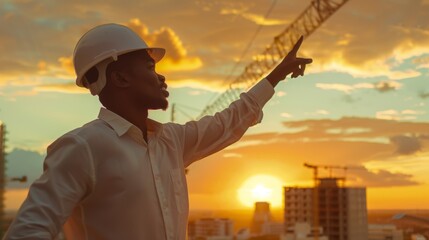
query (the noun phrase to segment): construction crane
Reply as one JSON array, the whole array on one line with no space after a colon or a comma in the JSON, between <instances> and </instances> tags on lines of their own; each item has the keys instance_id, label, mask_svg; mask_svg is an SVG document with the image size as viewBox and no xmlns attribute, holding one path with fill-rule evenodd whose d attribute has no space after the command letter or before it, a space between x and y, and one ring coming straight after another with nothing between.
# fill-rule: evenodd
<instances>
[{"instance_id":1,"label":"construction crane","mask_svg":"<svg viewBox=\"0 0 429 240\"><path fill-rule=\"evenodd\" d=\"M216 98L212 103L205 107L197 119L199 119L206 115L210 115L227 107L230 103L238 98L241 92L251 86L260 79L267 72L277 65L279 61L285 57L288 51L302 34L306 38L318 28L333 14L349 0L312 0L310 5L299 15L297 19L290 24L285 30L275 37L273 42L260 54L256 57L246 66L241 74L231 81L228 89Z\"/></svg>"},{"instance_id":2,"label":"construction crane","mask_svg":"<svg viewBox=\"0 0 429 240\"><path fill-rule=\"evenodd\" d=\"M201 109L199 109L189 106L182 104L177 103L173 103L171 106L170 121L174 123L177 122L177 113L179 113L185 117L188 119L186 120L196 120L187 112L191 111L196 112L201 112Z\"/></svg>"},{"instance_id":3,"label":"construction crane","mask_svg":"<svg viewBox=\"0 0 429 240\"><path fill-rule=\"evenodd\" d=\"M304 163L304 166L308 168L311 168L316 169L314 175L315 186L319 185L317 183L318 173L317 168L322 168L328 171L329 173L329 178L330 178L334 177L332 173L334 169L342 169L344 172L344 177L337 178L337 179L342 180L342 187L346 186L345 185L347 174L347 170L350 169L361 170L365 170L365 168L364 167L354 166L350 166L330 165L313 165L306 163Z\"/></svg>"},{"instance_id":4,"label":"construction crane","mask_svg":"<svg viewBox=\"0 0 429 240\"><path fill-rule=\"evenodd\" d=\"M314 182L313 197L312 201L313 205L313 216L314 228L315 230L313 234L314 234L315 240L319 240L319 229L320 225L319 220L320 222L319 213L319 182L318 184L319 176L319 169L322 168L329 171L329 178L332 178L332 170L335 169L340 169L344 170L344 177L339 178L335 178L341 180L342 180L343 184L342 187L346 186L345 185L347 170L350 169L359 169L361 170L365 168L352 166L329 165L315 165L307 163L304 163L304 166L308 168L313 169L313 180Z\"/></svg>"}]
</instances>

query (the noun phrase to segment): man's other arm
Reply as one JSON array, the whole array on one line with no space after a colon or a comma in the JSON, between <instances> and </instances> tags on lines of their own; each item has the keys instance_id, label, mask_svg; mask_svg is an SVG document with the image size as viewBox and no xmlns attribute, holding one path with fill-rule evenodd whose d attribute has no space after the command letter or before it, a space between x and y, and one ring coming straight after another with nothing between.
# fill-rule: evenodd
<instances>
[{"instance_id":1,"label":"man's other arm","mask_svg":"<svg viewBox=\"0 0 429 240\"><path fill-rule=\"evenodd\" d=\"M3 239L11 240L20 239L30 239L34 240L47 239L53 239L57 236L66 220L70 216L72 211L76 206L90 191L94 183L93 176L93 169L90 151L85 141L79 137L74 135L65 135L53 143L48 149L47 157L44 162L44 171L40 178L31 185L27 198L21 206L14 220L10 226Z\"/></svg>"}]
</instances>

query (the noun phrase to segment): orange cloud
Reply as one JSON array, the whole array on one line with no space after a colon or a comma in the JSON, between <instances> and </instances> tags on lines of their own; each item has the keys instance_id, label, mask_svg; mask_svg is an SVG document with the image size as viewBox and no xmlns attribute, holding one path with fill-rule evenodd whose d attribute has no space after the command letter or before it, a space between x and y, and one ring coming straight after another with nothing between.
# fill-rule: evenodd
<instances>
[{"instance_id":1,"label":"orange cloud","mask_svg":"<svg viewBox=\"0 0 429 240\"><path fill-rule=\"evenodd\" d=\"M389 109L389 110L380 111L376 113L376 118L380 119L393 120L413 120L417 118L417 114L418 115L423 113L412 110L406 110L398 111L393 109Z\"/></svg>"},{"instance_id":2,"label":"orange cloud","mask_svg":"<svg viewBox=\"0 0 429 240\"><path fill-rule=\"evenodd\" d=\"M290 21L285 20L275 19L265 18L264 16L247 12L247 9L246 9L225 8L220 11L220 14L225 15L235 15L240 16L247 20L251 21L259 25L268 25L266 26L275 25L284 25L288 23Z\"/></svg>"},{"instance_id":3,"label":"orange cloud","mask_svg":"<svg viewBox=\"0 0 429 240\"><path fill-rule=\"evenodd\" d=\"M429 56L425 56L423 57L419 57L414 59L413 62L415 65L416 63L416 68L420 69L421 68L429 68Z\"/></svg>"},{"instance_id":4,"label":"orange cloud","mask_svg":"<svg viewBox=\"0 0 429 240\"><path fill-rule=\"evenodd\" d=\"M37 65L39 72L40 73L42 74L46 72L47 70L47 63L44 61L39 61Z\"/></svg>"},{"instance_id":5,"label":"orange cloud","mask_svg":"<svg viewBox=\"0 0 429 240\"><path fill-rule=\"evenodd\" d=\"M0 85L12 84L18 85L22 84L26 86L30 85L37 86L37 91L54 91L72 93L78 93L82 92L70 87L68 83L64 84L60 83L40 85L44 80L49 78L51 82L52 78L63 79L69 79L73 80L75 76L74 69L71 56L63 55L55 58L55 61L49 60L51 52L42 54L47 59L40 59L35 62L33 58L0 59ZM152 46L158 46L166 48L167 53L164 59L157 66L157 70L170 74L175 72L184 72L197 69L202 66L202 62L200 58L189 55L184 45L175 31L168 27L164 27L156 31L150 32L147 27L136 18L130 20L127 24ZM185 77L176 77L172 74L170 78L172 81L170 85L174 85L176 79L179 81ZM34 56L36 53L28 54L28 56ZM8 39L0 38L3 42ZM186 76L185 79L193 79ZM191 80L197 83L198 80ZM69 47L73 47L72 42ZM57 56L62 53L56 53ZM14 42L6 42L11 44ZM12 51L10 48L8 51Z\"/></svg>"},{"instance_id":6,"label":"orange cloud","mask_svg":"<svg viewBox=\"0 0 429 240\"><path fill-rule=\"evenodd\" d=\"M144 6L148 9L144 25L139 18L133 18L126 23L152 45L164 46L167 50L167 57L157 65L159 71L167 73L173 85L179 82L199 82L201 86L212 80L222 82L228 74L234 61L242 53L243 47L255 31L254 24L268 25L255 41L249 53L244 60L246 62L286 27L309 3L303 2L296 3L278 2L269 18L262 17L268 6L264 2L228 1L197 1L170 8L158 5ZM311 56L315 60L308 72L335 71L346 72L358 77L385 76L391 80L417 77L422 73L417 70L427 65L419 63L414 67L406 66L398 68L405 60L422 57L429 52L428 29L419 24L427 18L428 5L420 1L415 1L405 9L402 2L365 1L350 1L305 41L301 50L302 56ZM69 56L78 37L89 28L108 19L126 19L130 16L139 16L139 8L134 8L109 1L109 8L99 7L102 18L82 18L99 6L99 2L87 7L70 3L57 3L53 5L58 11L54 12L42 7L37 11L28 4L19 4L19 12L14 13L14 17L5 19L5 27L0 32L0 49L7 53L8 59L0 59L0 70L4 76L0 76L0 84L7 82L12 77L25 74L38 74L37 61L45 61L46 76L73 78L74 74L71 67ZM66 15L63 10L75 9L81 13L82 19ZM31 32L31 39L16 33L15 29L25 29ZM174 23L158 15L160 9L172 16ZM34 16L35 21L23 21L22 16ZM162 27L151 31L148 27L156 24ZM38 21L38 14L46 16L42 22ZM206 75L217 75L207 81ZM391 14L383 14L385 9L389 9ZM218 89L226 89L219 82ZM52 44L51 39L58 40ZM388 16L398 16L393 19ZM376 15L378 21L373 20Z\"/></svg>"},{"instance_id":7,"label":"orange cloud","mask_svg":"<svg viewBox=\"0 0 429 240\"><path fill-rule=\"evenodd\" d=\"M75 73L73 63L72 57L61 57L58 59L58 63L59 61L61 67L65 70L65 72L69 74L69 75L74 77L75 75Z\"/></svg>"},{"instance_id":8,"label":"orange cloud","mask_svg":"<svg viewBox=\"0 0 429 240\"><path fill-rule=\"evenodd\" d=\"M309 70L314 72L327 71L345 72L357 77L365 77L384 76L396 80L420 76L419 72L412 66L405 66L398 68L405 60L423 56L429 53L429 29L421 26L421 22L427 18L428 6L417 1L407 4L411 8L404 9L404 2L378 2L374 3L367 1L350 1L341 9L304 43L302 53L315 59L314 63ZM389 8L389 15L382 12ZM389 17L394 15L398 18L393 19ZM378 20L374 21L375 16Z\"/></svg>"},{"instance_id":9,"label":"orange cloud","mask_svg":"<svg viewBox=\"0 0 429 240\"><path fill-rule=\"evenodd\" d=\"M381 93L401 88L402 84L394 81L381 81L375 84L371 83L365 83L365 82L354 84L331 83L316 83L316 87L325 90L334 90L346 93L346 94L350 94L350 93L359 89L374 89Z\"/></svg>"},{"instance_id":10,"label":"orange cloud","mask_svg":"<svg viewBox=\"0 0 429 240\"><path fill-rule=\"evenodd\" d=\"M148 46L158 47L162 47L166 49L166 55L162 61L157 64L157 70L160 72L169 72L186 71L198 69L202 66L202 61L198 57L194 57L188 56L187 51L179 37L171 28L164 27L159 30L153 32L149 32L149 29L137 18L133 18L129 22L125 24L139 34L141 38L148 42Z\"/></svg>"},{"instance_id":11,"label":"orange cloud","mask_svg":"<svg viewBox=\"0 0 429 240\"><path fill-rule=\"evenodd\" d=\"M39 71L37 64L31 65L26 62L21 60L16 59L0 60L0 86L5 85L25 85L25 86L33 84L38 81L36 78L31 76L30 74Z\"/></svg>"},{"instance_id":12,"label":"orange cloud","mask_svg":"<svg viewBox=\"0 0 429 240\"><path fill-rule=\"evenodd\" d=\"M335 83L318 83L317 82L316 87L326 90L335 90L340 91L345 93L349 93L354 90L359 89L372 89L376 87L372 84L368 83L360 83L351 85Z\"/></svg>"},{"instance_id":13,"label":"orange cloud","mask_svg":"<svg viewBox=\"0 0 429 240\"><path fill-rule=\"evenodd\" d=\"M69 83L57 84L45 84L37 86L33 89L38 92L56 92L74 94L88 94L88 90L87 89L76 86L74 82L67 82Z\"/></svg>"},{"instance_id":14,"label":"orange cloud","mask_svg":"<svg viewBox=\"0 0 429 240\"><path fill-rule=\"evenodd\" d=\"M19 96L31 96L36 95L41 92L50 92L73 93L87 93L86 89L81 89L74 85L74 81L68 81L64 82L64 79L74 79L74 71L71 57L60 57L56 63L50 63L44 60L40 60L35 65L35 69L29 69L28 71L24 71L19 75L16 73L4 73L0 74L0 85L6 85L18 87L33 87L29 90L18 90L4 95L6 95L13 98ZM47 78L58 78L58 83L44 83Z\"/></svg>"}]
</instances>

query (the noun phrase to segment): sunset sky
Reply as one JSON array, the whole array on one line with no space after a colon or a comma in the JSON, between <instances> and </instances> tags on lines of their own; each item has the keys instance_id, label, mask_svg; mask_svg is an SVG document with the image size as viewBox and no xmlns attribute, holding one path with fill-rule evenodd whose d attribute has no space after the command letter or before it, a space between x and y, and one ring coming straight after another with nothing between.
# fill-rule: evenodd
<instances>
[{"instance_id":1,"label":"sunset sky","mask_svg":"<svg viewBox=\"0 0 429 240\"><path fill-rule=\"evenodd\" d=\"M277 86L275 95L264 109L264 119L261 124L252 128L239 142L220 152L190 166L188 176L191 209L248 208L239 195L244 191L258 191L262 195L270 191L282 191L281 186L312 186L312 170L304 167L304 162L320 165L350 166L347 172L340 170L332 171L335 176L347 177L347 186L367 186L368 209L429 209L429 0L350 0L344 6L304 41L298 55L313 58L313 64L307 67L306 75L297 79L288 79ZM152 46L167 48L167 55L157 66L157 71L166 76L170 92L169 103L177 105L175 119L181 124L196 116L229 86L228 76L235 76L282 31L310 4L311 0L282 0L276 1L250 0L187 0L104 1L5 0L0 3L0 120L7 126L8 175L12 176L27 174L31 182L40 174L46 147L59 136L97 117L100 105L97 98L90 95L88 91L75 86L72 59L73 47L84 32L97 25L112 22L128 25ZM17 208L25 195L28 184L9 183L6 196L6 209ZM171 121L171 110L151 112L151 117L161 122ZM260 31L242 62L231 72L260 25ZM322 169L321 176L328 176L329 172ZM264 18L271 6L273 10Z\"/></svg>"}]
</instances>

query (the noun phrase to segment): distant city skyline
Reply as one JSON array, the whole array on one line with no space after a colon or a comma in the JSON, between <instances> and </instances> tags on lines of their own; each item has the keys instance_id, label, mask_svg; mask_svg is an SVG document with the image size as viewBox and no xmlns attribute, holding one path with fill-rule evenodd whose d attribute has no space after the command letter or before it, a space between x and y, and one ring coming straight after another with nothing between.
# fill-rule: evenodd
<instances>
[{"instance_id":1,"label":"distant city skyline","mask_svg":"<svg viewBox=\"0 0 429 240\"><path fill-rule=\"evenodd\" d=\"M269 203L265 202L255 202L253 211L249 211L246 215L242 213L237 214L233 211L216 212L199 212L198 214L191 212L190 221L188 227L189 239L205 239L230 240L234 239L243 240L261 240L265 239L294 240L310 240L317 239L321 240L334 239L339 239L350 240L354 239L363 240L377 240L381 239L402 240L424 239L418 237L423 236L429 237L429 210L423 211L409 211L401 213L390 210L368 211L368 218L366 218L366 210L352 207L344 212L331 209L328 219L322 217L321 219L332 221L328 228L323 226L318 226L318 237L315 236L315 230L311 219L304 220L301 214L296 215L295 212L303 213L304 207L300 201L297 207L294 197L302 198L305 195L310 196L312 191L306 192L308 189L290 188L290 194L286 193L286 201L285 208L281 212L285 214L284 218L277 216L276 211L271 211ZM347 189L344 193L350 194L349 190L353 192L358 189ZM290 219L295 219L300 221L290 223ZM357 216L358 211L365 215L363 216ZM288 204L287 196L292 197ZM342 215L337 218L335 218L336 213ZM337 225L342 222L346 225L341 226ZM321 212L326 214L327 208ZM349 199L356 203L355 199ZM342 234L338 233L344 230Z\"/></svg>"}]
</instances>

